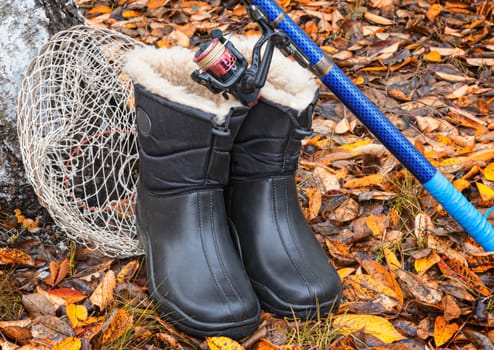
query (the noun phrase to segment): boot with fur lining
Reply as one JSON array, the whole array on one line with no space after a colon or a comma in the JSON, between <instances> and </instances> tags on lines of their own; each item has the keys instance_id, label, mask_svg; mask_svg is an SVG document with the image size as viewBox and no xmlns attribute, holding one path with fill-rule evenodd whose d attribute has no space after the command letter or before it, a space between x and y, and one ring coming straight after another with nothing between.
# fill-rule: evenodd
<instances>
[{"instance_id":1,"label":"boot with fur lining","mask_svg":"<svg viewBox=\"0 0 494 350\"><path fill-rule=\"evenodd\" d=\"M242 259L263 308L279 316L304 318L323 317L338 307L342 287L339 277L314 235L299 206L295 178L302 139L310 133L312 112L318 97L318 86L313 76L297 64L275 51L267 81L261 92L261 100L250 111L236 137L232 153L230 180L226 193L227 210L233 232L238 238ZM248 58L257 37L244 40L232 39L236 47Z\"/></svg>"},{"instance_id":2,"label":"boot with fur lining","mask_svg":"<svg viewBox=\"0 0 494 350\"><path fill-rule=\"evenodd\" d=\"M135 81L135 88L139 149L139 168L140 174L137 193L137 224L139 236L145 248L149 290L162 316L182 331L198 337L219 335L240 338L251 334L257 327L260 311L259 303L231 238L226 216L223 189L228 180L231 148L237 132L249 110L233 98L226 100L194 82L189 75L195 68L192 51L179 47L169 49L141 48L129 53L125 71Z\"/></svg>"}]
</instances>

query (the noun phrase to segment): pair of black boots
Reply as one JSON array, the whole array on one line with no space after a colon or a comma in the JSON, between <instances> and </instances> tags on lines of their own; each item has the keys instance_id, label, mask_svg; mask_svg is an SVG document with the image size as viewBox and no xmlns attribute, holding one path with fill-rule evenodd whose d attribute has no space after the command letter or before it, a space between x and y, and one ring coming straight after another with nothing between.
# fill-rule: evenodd
<instances>
[{"instance_id":1,"label":"pair of black boots","mask_svg":"<svg viewBox=\"0 0 494 350\"><path fill-rule=\"evenodd\" d=\"M178 328L194 336L224 335L234 338L244 337L256 330L260 315L260 307L277 315L307 319L326 314L338 306L341 286L338 276L309 227L300 209L294 177L302 140L310 131L312 110L317 98L317 86L310 74L279 54L274 56L269 77L258 104L251 108L243 106L233 98L226 100L192 81L190 74L195 68L192 51L179 47L168 49L141 48L129 54L126 70L135 83L139 150L140 176L137 193L137 222L139 235L146 251L150 294L158 302L160 313ZM253 46L247 42L239 42L246 52Z\"/></svg>"}]
</instances>

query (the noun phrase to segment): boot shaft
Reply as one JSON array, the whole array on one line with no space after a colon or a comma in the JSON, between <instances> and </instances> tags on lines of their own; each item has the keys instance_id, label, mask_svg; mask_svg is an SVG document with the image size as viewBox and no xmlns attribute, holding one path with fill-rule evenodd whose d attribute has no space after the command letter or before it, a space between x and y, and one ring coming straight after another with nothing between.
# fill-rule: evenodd
<instances>
[{"instance_id":1,"label":"boot shaft","mask_svg":"<svg viewBox=\"0 0 494 350\"><path fill-rule=\"evenodd\" d=\"M227 183L229 175L230 154L234 139L247 113L247 108L240 106L232 109L226 117L224 125L217 125L214 115L191 107L172 102L166 98L153 94L137 84L135 88L139 149L139 164L140 180L148 189L158 191L180 192L207 187L222 187Z\"/></svg>"},{"instance_id":2,"label":"boot shaft","mask_svg":"<svg viewBox=\"0 0 494 350\"><path fill-rule=\"evenodd\" d=\"M313 110L318 97L317 92L310 104L301 112L294 109L263 98L250 111L236 137L232 152L231 171L231 176L236 179L272 175L283 175L294 174L297 168L302 139L311 134L311 123Z\"/></svg>"}]
</instances>

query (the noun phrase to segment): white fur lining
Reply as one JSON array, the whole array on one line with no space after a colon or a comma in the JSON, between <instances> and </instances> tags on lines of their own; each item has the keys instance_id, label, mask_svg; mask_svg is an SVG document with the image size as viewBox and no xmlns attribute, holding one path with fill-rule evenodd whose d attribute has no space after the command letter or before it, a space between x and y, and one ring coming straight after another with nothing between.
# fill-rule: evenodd
<instances>
[{"instance_id":1,"label":"white fur lining","mask_svg":"<svg viewBox=\"0 0 494 350\"><path fill-rule=\"evenodd\" d=\"M178 46L170 48L139 47L127 54L124 70L132 80L143 86L151 92L178 103L202 110L216 115L217 124L222 124L231 108L241 106L240 102L232 96L227 100L220 94L214 94L206 88L192 80L190 74L198 67L193 61L194 51ZM313 75L293 61L283 56L279 51L275 50L266 83L261 92L264 98L302 112L313 99L318 86ZM232 37L231 39L236 48L246 57L250 60L252 49L259 38L256 35L246 37Z\"/></svg>"},{"instance_id":2,"label":"white fur lining","mask_svg":"<svg viewBox=\"0 0 494 350\"><path fill-rule=\"evenodd\" d=\"M171 101L192 107L215 115L217 124L223 124L226 116L232 107L237 107L242 105L235 97L231 97L227 100L220 94L214 94L206 88L192 80L190 74L198 67L193 61L194 52L185 48L177 46L172 48L165 48L159 49L152 47L147 47L137 48L127 54L124 70L133 81L143 86L151 92L166 98Z\"/></svg>"},{"instance_id":3,"label":"white fur lining","mask_svg":"<svg viewBox=\"0 0 494 350\"><path fill-rule=\"evenodd\" d=\"M272 60L266 83L260 93L264 98L282 105L287 106L301 112L313 101L318 85L313 74L306 69L302 68L299 64L284 56L279 50L275 49ZM245 37L232 37L231 40L235 47L246 57L251 58L252 53L252 49L259 38L258 36L249 36Z\"/></svg>"}]
</instances>

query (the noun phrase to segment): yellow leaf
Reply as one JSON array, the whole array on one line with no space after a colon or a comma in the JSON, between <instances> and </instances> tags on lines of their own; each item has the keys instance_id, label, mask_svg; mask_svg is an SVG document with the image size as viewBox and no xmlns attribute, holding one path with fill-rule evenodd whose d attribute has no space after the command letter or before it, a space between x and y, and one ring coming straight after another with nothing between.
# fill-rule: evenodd
<instances>
[{"instance_id":1,"label":"yellow leaf","mask_svg":"<svg viewBox=\"0 0 494 350\"><path fill-rule=\"evenodd\" d=\"M368 227L370 228L374 236L378 238L382 238L384 233L387 228L387 217L383 215L371 214L365 218L365 222Z\"/></svg>"},{"instance_id":2,"label":"yellow leaf","mask_svg":"<svg viewBox=\"0 0 494 350\"><path fill-rule=\"evenodd\" d=\"M438 254L434 251L432 251L428 256L421 258L415 259L414 263L415 269L419 275L423 274L440 261L440 258Z\"/></svg>"},{"instance_id":3,"label":"yellow leaf","mask_svg":"<svg viewBox=\"0 0 494 350\"><path fill-rule=\"evenodd\" d=\"M434 327L434 340L437 347L441 346L450 340L453 335L458 331L459 327L456 323L447 324L443 316L437 316L435 320Z\"/></svg>"},{"instance_id":4,"label":"yellow leaf","mask_svg":"<svg viewBox=\"0 0 494 350\"><path fill-rule=\"evenodd\" d=\"M388 247L384 247L383 250L386 262L389 268L393 271L397 270L397 269L401 268L401 264L396 256Z\"/></svg>"},{"instance_id":5,"label":"yellow leaf","mask_svg":"<svg viewBox=\"0 0 494 350\"><path fill-rule=\"evenodd\" d=\"M389 321L380 316L368 315L346 314L344 315L338 315L334 317L333 326L338 329L338 331L345 335L361 330L366 333L372 335L387 344L389 344L406 338L397 331Z\"/></svg>"},{"instance_id":6,"label":"yellow leaf","mask_svg":"<svg viewBox=\"0 0 494 350\"><path fill-rule=\"evenodd\" d=\"M375 185L380 185L382 184L384 180L384 176L383 176L379 174L370 174L372 175L365 176L361 178L353 179L348 181L344 184L344 188L350 188L348 189L363 187L367 187Z\"/></svg>"},{"instance_id":7,"label":"yellow leaf","mask_svg":"<svg viewBox=\"0 0 494 350\"><path fill-rule=\"evenodd\" d=\"M221 336L217 336L213 337L207 337L206 339L208 346L210 350L243 350L244 348L238 343L230 338Z\"/></svg>"},{"instance_id":8,"label":"yellow leaf","mask_svg":"<svg viewBox=\"0 0 494 350\"><path fill-rule=\"evenodd\" d=\"M490 181L494 181L494 162L489 164L488 164L486 168L484 169L483 173L485 178Z\"/></svg>"},{"instance_id":9,"label":"yellow leaf","mask_svg":"<svg viewBox=\"0 0 494 350\"><path fill-rule=\"evenodd\" d=\"M494 190L493 190L489 187L488 186L481 183L476 183L476 185L482 200L485 201L493 200L494 198Z\"/></svg>"},{"instance_id":10,"label":"yellow leaf","mask_svg":"<svg viewBox=\"0 0 494 350\"><path fill-rule=\"evenodd\" d=\"M88 316L88 312L85 306L81 305L69 304L66 308L66 312L67 316L71 322L73 327L77 327L81 321L85 321L86 320Z\"/></svg>"},{"instance_id":11,"label":"yellow leaf","mask_svg":"<svg viewBox=\"0 0 494 350\"><path fill-rule=\"evenodd\" d=\"M372 140L368 138L363 138L365 139L360 139L357 141L349 144L345 144L338 147L339 148L341 149L352 150L361 146L367 145L372 143Z\"/></svg>"},{"instance_id":12,"label":"yellow leaf","mask_svg":"<svg viewBox=\"0 0 494 350\"><path fill-rule=\"evenodd\" d=\"M56 343L52 350L77 350L81 349L82 344L80 339L75 337L68 337Z\"/></svg>"},{"instance_id":13,"label":"yellow leaf","mask_svg":"<svg viewBox=\"0 0 494 350\"><path fill-rule=\"evenodd\" d=\"M345 267L347 268L342 268L337 270L337 272L341 280L355 272L355 268L351 267Z\"/></svg>"}]
</instances>

